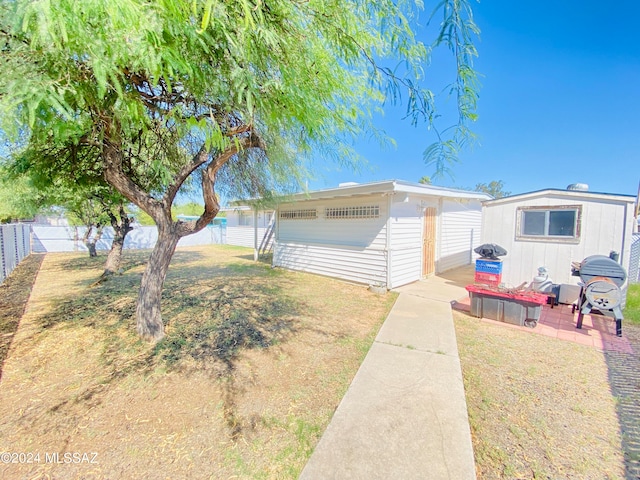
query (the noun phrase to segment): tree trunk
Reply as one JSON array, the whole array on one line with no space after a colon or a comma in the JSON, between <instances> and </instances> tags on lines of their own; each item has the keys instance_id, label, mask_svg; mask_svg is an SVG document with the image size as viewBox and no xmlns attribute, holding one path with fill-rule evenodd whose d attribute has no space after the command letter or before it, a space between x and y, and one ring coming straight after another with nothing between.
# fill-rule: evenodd
<instances>
[{"instance_id":1,"label":"tree trunk","mask_svg":"<svg viewBox=\"0 0 640 480\"><path fill-rule=\"evenodd\" d=\"M148 260L146 268L142 277L137 304L136 314L137 330L140 336L146 340L156 342L162 339L164 335L164 328L161 316L161 302L162 290L167 271L180 236L170 228L163 229L159 228L159 235L155 246Z\"/></svg>"},{"instance_id":2,"label":"tree trunk","mask_svg":"<svg viewBox=\"0 0 640 480\"><path fill-rule=\"evenodd\" d=\"M125 238L124 235L119 234L119 232L115 231L110 251L109 251L105 265L104 271L102 275L104 277L116 274L120 268L122 256L122 252Z\"/></svg>"},{"instance_id":3,"label":"tree trunk","mask_svg":"<svg viewBox=\"0 0 640 480\"><path fill-rule=\"evenodd\" d=\"M115 214L110 214L111 222L114 232L114 236L109 254L108 254L102 278L110 276L115 274L119 271L121 263L123 247L126 236L133 228L130 226L131 220L127 215L122 206L121 205L119 214L120 218L119 221Z\"/></svg>"},{"instance_id":4,"label":"tree trunk","mask_svg":"<svg viewBox=\"0 0 640 480\"><path fill-rule=\"evenodd\" d=\"M103 232L102 226L97 226L96 235L91 239L91 234L94 226L88 226L86 231L83 237L83 241L88 250L90 257L97 257L97 251L96 247L97 243L100 239Z\"/></svg>"}]
</instances>

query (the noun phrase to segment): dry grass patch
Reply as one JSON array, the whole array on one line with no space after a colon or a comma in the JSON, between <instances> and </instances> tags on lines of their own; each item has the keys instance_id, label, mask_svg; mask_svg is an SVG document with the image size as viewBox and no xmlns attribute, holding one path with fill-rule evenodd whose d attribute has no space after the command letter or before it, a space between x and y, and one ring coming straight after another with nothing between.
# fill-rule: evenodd
<instances>
[{"instance_id":1,"label":"dry grass patch","mask_svg":"<svg viewBox=\"0 0 640 480\"><path fill-rule=\"evenodd\" d=\"M2 367L7 356L10 346L27 303L31 291L31 287L44 257L41 255L30 255L21 262L5 280L0 286L0 380L2 375Z\"/></svg>"},{"instance_id":2,"label":"dry grass patch","mask_svg":"<svg viewBox=\"0 0 640 480\"><path fill-rule=\"evenodd\" d=\"M332 415L394 301L396 295L376 296L364 288L321 277L274 269L263 263L253 263L251 250L224 246L179 249L172 263L165 286L163 309L168 335L155 347L137 340L132 316L146 252L128 252L125 273L91 289L90 284L101 274L102 260L71 254L47 254L5 365L0 391L0 451L40 453L40 463L0 465L0 478L153 478L296 478ZM66 464L44 463L46 453L96 452L96 463Z\"/></svg>"},{"instance_id":3,"label":"dry grass patch","mask_svg":"<svg viewBox=\"0 0 640 480\"><path fill-rule=\"evenodd\" d=\"M479 479L624 479L624 469L616 405L609 386L607 367L603 354L589 347L486 323L459 312L454 312L455 322L477 469Z\"/></svg>"}]
</instances>

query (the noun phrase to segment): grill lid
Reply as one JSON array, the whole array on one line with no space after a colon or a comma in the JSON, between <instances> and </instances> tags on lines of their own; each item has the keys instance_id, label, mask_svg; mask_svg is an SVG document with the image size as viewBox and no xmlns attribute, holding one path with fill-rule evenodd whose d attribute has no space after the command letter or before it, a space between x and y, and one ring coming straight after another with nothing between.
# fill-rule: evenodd
<instances>
[{"instance_id":1,"label":"grill lid","mask_svg":"<svg viewBox=\"0 0 640 480\"><path fill-rule=\"evenodd\" d=\"M587 283L596 277L609 277L619 288L624 284L627 275L625 269L618 263L609 257L602 255L593 255L588 257L587 257L580 263L578 273L583 282Z\"/></svg>"}]
</instances>

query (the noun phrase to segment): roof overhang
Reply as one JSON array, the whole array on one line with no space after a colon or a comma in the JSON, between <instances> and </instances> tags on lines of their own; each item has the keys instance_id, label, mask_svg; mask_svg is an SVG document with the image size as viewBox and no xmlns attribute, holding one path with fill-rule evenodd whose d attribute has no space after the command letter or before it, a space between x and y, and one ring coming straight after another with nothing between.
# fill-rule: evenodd
<instances>
[{"instance_id":1,"label":"roof overhang","mask_svg":"<svg viewBox=\"0 0 640 480\"><path fill-rule=\"evenodd\" d=\"M384 181L362 184L351 184L339 187L298 193L278 198L277 203L285 203L314 200L320 200L366 196L381 195L408 194L429 197L460 199L484 201L493 198L486 193L469 191L408 182L397 180ZM256 200L234 200L231 205L243 205L252 204Z\"/></svg>"},{"instance_id":2,"label":"roof overhang","mask_svg":"<svg viewBox=\"0 0 640 480\"><path fill-rule=\"evenodd\" d=\"M488 200L483 202L484 205L490 206L517 202L539 198L551 198L574 199L577 201L595 201L621 203L635 203L636 199L635 196L620 194L613 194L575 190L548 189L536 191L504 197L498 199Z\"/></svg>"}]
</instances>

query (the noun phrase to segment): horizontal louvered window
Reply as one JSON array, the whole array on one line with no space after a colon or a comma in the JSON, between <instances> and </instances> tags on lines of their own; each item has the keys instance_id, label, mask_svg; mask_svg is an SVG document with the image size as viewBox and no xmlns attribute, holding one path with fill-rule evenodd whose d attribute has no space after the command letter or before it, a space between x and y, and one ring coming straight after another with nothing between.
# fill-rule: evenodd
<instances>
[{"instance_id":1,"label":"horizontal louvered window","mask_svg":"<svg viewBox=\"0 0 640 480\"><path fill-rule=\"evenodd\" d=\"M378 218L380 215L380 209L378 205L370 205L366 206L359 206L339 207L325 208L325 218L330 219L348 219L371 218Z\"/></svg>"},{"instance_id":2,"label":"horizontal louvered window","mask_svg":"<svg viewBox=\"0 0 640 480\"><path fill-rule=\"evenodd\" d=\"M317 219L317 209L298 209L296 210L282 210L279 214L279 218L285 220L302 220Z\"/></svg>"}]
</instances>

